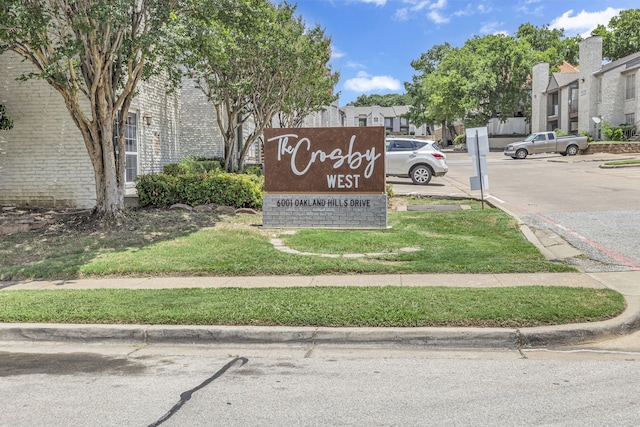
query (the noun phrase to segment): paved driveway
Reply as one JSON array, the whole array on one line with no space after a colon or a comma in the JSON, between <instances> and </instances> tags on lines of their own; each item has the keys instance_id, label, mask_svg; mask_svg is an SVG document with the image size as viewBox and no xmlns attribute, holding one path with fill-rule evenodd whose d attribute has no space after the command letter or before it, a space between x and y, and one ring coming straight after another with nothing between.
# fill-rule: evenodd
<instances>
[{"instance_id":1,"label":"paved driveway","mask_svg":"<svg viewBox=\"0 0 640 427\"><path fill-rule=\"evenodd\" d=\"M606 161L630 156L604 154L582 155L571 157L563 157L555 154L531 156L523 160L515 160L498 153L491 152L487 158L489 188L483 192L486 198L516 214L533 229L547 230L559 235L586 255L588 259L577 257L572 260L586 271L613 271L640 270L640 167L605 169L598 167ZM480 191L470 191L469 178L474 173L471 158L467 153L447 153L447 160L450 170L444 178L434 178L430 184L422 187L410 185L408 180L389 178L397 194L416 192L426 194L459 195L470 194L480 197Z\"/></svg>"}]
</instances>

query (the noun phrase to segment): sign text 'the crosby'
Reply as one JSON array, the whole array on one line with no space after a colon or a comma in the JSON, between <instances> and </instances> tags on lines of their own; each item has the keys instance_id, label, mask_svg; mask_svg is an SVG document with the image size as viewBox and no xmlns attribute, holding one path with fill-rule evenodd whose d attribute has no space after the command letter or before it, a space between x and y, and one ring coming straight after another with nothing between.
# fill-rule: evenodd
<instances>
[{"instance_id":1,"label":"sign text 'the crosby'","mask_svg":"<svg viewBox=\"0 0 640 427\"><path fill-rule=\"evenodd\" d=\"M342 149L336 148L328 153L320 149L313 151L311 141L308 137L298 138L298 134L282 134L266 140L269 142L277 140L278 145L277 154L277 161L283 161L286 156L290 156L290 169L297 176L304 176L316 162L332 162L333 170L346 166L352 170L359 169L365 162L364 179L370 178L374 172L375 162L382 154L376 152L375 146L368 149L363 153L352 149L357 135L351 135L348 151L344 153ZM359 188L360 174L330 174L326 176L328 188ZM305 153L308 160L299 161L301 153ZM307 153L311 153L310 158Z\"/></svg>"}]
</instances>

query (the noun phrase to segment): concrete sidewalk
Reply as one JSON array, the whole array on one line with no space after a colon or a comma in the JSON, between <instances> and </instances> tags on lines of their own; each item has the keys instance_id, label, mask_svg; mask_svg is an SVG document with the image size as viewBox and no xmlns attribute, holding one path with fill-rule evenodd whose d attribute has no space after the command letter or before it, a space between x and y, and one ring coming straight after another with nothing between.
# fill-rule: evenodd
<instances>
[{"instance_id":1,"label":"concrete sidewalk","mask_svg":"<svg viewBox=\"0 0 640 427\"><path fill-rule=\"evenodd\" d=\"M186 288L201 287L372 286L446 286L469 287L531 286L566 286L613 289L623 294L627 302L627 308L621 316L602 322L515 329L507 328L361 328L213 326L120 325L30 324L0 324L0 341L98 342L148 344L291 344L314 346L323 344L340 345L382 345L456 349L471 348L517 349L579 344L622 336L640 329L640 272L596 273L476 274L346 275L336 276L199 277L120 278L55 281L32 281L4 282L0 285L3 293L18 290L119 288L134 289Z\"/></svg>"}]
</instances>

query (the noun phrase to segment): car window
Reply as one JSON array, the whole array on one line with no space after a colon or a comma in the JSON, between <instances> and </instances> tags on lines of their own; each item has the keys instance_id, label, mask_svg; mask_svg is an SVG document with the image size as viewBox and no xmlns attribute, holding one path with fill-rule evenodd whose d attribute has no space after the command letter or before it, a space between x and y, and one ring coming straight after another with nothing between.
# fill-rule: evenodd
<instances>
[{"instance_id":1,"label":"car window","mask_svg":"<svg viewBox=\"0 0 640 427\"><path fill-rule=\"evenodd\" d=\"M548 135L548 139L550 140L554 140L555 138L554 139L554 135L555 134L551 133L546 134Z\"/></svg>"},{"instance_id":2,"label":"car window","mask_svg":"<svg viewBox=\"0 0 640 427\"><path fill-rule=\"evenodd\" d=\"M391 142L389 151L412 151L414 150L414 146L412 142L411 141L403 140L393 140Z\"/></svg>"},{"instance_id":3,"label":"car window","mask_svg":"<svg viewBox=\"0 0 640 427\"><path fill-rule=\"evenodd\" d=\"M415 142L415 148L418 149L419 149L428 145L426 142Z\"/></svg>"}]
</instances>

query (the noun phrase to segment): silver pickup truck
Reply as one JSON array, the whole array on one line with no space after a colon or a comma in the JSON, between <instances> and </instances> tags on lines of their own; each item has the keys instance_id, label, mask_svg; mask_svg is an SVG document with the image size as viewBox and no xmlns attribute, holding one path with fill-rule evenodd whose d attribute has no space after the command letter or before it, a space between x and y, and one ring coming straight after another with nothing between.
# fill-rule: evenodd
<instances>
[{"instance_id":1,"label":"silver pickup truck","mask_svg":"<svg viewBox=\"0 0 640 427\"><path fill-rule=\"evenodd\" d=\"M579 150L583 150L587 148L588 144L588 139L585 135L580 137L576 136L557 137L554 131L532 133L522 141L510 143L504 148L504 154L515 159L525 159L529 154L550 153L559 153L564 156L568 155L572 156L577 154Z\"/></svg>"}]
</instances>

